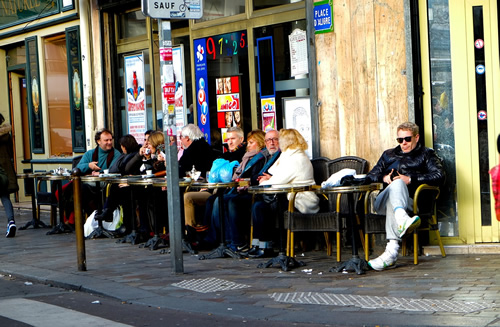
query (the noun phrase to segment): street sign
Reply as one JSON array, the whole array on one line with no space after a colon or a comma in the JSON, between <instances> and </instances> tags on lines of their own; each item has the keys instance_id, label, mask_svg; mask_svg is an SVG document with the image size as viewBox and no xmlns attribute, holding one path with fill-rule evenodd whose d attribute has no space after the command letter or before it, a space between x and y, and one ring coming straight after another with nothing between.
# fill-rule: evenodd
<instances>
[{"instance_id":1,"label":"street sign","mask_svg":"<svg viewBox=\"0 0 500 327\"><path fill-rule=\"evenodd\" d=\"M142 0L142 11L144 15L157 19L200 19L203 15L203 0L174 0L166 1L146 0Z\"/></svg>"}]
</instances>

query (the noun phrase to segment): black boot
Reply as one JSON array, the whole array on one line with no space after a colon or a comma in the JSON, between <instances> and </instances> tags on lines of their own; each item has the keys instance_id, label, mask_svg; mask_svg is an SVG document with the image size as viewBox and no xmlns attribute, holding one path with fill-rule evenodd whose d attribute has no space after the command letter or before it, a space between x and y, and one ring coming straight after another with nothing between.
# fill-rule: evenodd
<instances>
[{"instance_id":1,"label":"black boot","mask_svg":"<svg viewBox=\"0 0 500 327\"><path fill-rule=\"evenodd\" d=\"M99 221L100 220L108 222L112 222L113 220L113 210L109 208L104 208L100 214L96 214L95 217L95 219Z\"/></svg>"}]
</instances>

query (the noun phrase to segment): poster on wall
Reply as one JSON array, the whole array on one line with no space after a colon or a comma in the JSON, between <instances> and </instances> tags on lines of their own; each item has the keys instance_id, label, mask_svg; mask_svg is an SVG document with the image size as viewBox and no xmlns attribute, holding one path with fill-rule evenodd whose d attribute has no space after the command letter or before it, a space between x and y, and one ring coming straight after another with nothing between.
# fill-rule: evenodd
<instances>
[{"instance_id":1,"label":"poster on wall","mask_svg":"<svg viewBox=\"0 0 500 327\"><path fill-rule=\"evenodd\" d=\"M275 97L269 97L265 98L261 98L261 102L262 124L262 129L266 132L270 130L276 129L276 112Z\"/></svg>"},{"instance_id":2,"label":"poster on wall","mask_svg":"<svg viewBox=\"0 0 500 327\"><path fill-rule=\"evenodd\" d=\"M207 89L207 68L206 51L205 47L206 43L206 38L194 40L195 76L196 86L197 104L198 126L203 133L207 142L211 143L210 132L210 123L208 105L209 101Z\"/></svg>"},{"instance_id":3,"label":"poster on wall","mask_svg":"<svg viewBox=\"0 0 500 327\"><path fill-rule=\"evenodd\" d=\"M312 159L312 132L311 125L310 102L310 97L290 97L288 98L283 98L284 118L284 128L294 128L299 131L306 141L308 145L308 149L305 151L309 158Z\"/></svg>"},{"instance_id":4,"label":"poster on wall","mask_svg":"<svg viewBox=\"0 0 500 327\"><path fill-rule=\"evenodd\" d=\"M291 75L292 77L309 73L308 72L308 65L307 44L306 31L296 28L289 36L290 59L291 69Z\"/></svg>"},{"instance_id":5,"label":"poster on wall","mask_svg":"<svg viewBox=\"0 0 500 327\"><path fill-rule=\"evenodd\" d=\"M175 92L174 94L175 122L177 134L177 144L178 150L182 146L180 140L180 134L182 129L187 123L187 111L185 99L185 73L183 68L184 56L184 50L183 45L179 45L172 48L172 58L174 73Z\"/></svg>"},{"instance_id":6,"label":"poster on wall","mask_svg":"<svg viewBox=\"0 0 500 327\"><path fill-rule=\"evenodd\" d=\"M143 53L124 57L125 65L125 82L127 102L127 111L128 133L135 137L138 143L142 142L146 128L145 94L144 63Z\"/></svg>"},{"instance_id":7,"label":"poster on wall","mask_svg":"<svg viewBox=\"0 0 500 327\"><path fill-rule=\"evenodd\" d=\"M216 91L217 105L217 110L218 128L241 127L241 106L239 88L239 76L232 76L230 77L220 77L215 80L217 87ZM221 135L223 134L221 130Z\"/></svg>"}]
</instances>

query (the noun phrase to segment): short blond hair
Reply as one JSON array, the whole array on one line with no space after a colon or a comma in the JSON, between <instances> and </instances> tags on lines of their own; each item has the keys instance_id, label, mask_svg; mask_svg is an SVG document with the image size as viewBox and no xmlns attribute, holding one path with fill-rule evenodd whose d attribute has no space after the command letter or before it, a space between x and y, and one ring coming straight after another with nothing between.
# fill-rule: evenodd
<instances>
[{"instance_id":1,"label":"short blond hair","mask_svg":"<svg viewBox=\"0 0 500 327\"><path fill-rule=\"evenodd\" d=\"M257 142L259 148L262 149L265 147L265 134L262 130L256 129L251 131L247 134L247 142L251 140L252 139L256 141L254 142Z\"/></svg>"},{"instance_id":2,"label":"short blond hair","mask_svg":"<svg viewBox=\"0 0 500 327\"><path fill-rule=\"evenodd\" d=\"M413 132L412 133L412 135L415 136L418 134L419 134L419 126L411 122L406 122L401 124L400 124L397 129L397 132L401 131L400 130Z\"/></svg>"},{"instance_id":3,"label":"short blond hair","mask_svg":"<svg viewBox=\"0 0 500 327\"><path fill-rule=\"evenodd\" d=\"M308 145L303 136L297 130L292 128L293 129L281 129L279 133L279 140L280 148L283 152L288 149L299 149L304 151L308 149Z\"/></svg>"}]
</instances>

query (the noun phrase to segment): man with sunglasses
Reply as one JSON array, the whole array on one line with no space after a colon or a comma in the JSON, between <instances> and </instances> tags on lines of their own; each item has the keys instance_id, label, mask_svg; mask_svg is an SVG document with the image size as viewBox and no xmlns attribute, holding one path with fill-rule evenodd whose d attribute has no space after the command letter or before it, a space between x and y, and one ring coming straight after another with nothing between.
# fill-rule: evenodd
<instances>
[{"instance_id":1,"label":"man with sunglasses","mask_svg":"<svg viewBox=\"0 0 500 327\"><path fill-rule=\"evenodd\" d=\"M384 182L385 189L375 199L374 210L381 214L386 213L386 232L388 242L384 253L375 259L368 261L369 266L376 270L383 270L387 268L394 267L397 259L401 238L412 231L420 225L420 220L418 216L410 217L405 210L413 208L413 195L420 184L440 185L444 181L445 175L441 161L432 149L425 147L418 143L419 139L419 127L415 124L408 121L398 126L396 142L400 143L397 147L384 151L377 163L367 175L367 179L372 182Z\"/></svg>"}]
</instances>

